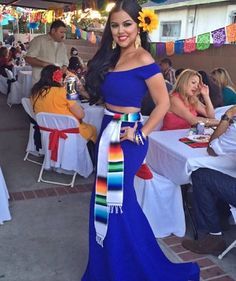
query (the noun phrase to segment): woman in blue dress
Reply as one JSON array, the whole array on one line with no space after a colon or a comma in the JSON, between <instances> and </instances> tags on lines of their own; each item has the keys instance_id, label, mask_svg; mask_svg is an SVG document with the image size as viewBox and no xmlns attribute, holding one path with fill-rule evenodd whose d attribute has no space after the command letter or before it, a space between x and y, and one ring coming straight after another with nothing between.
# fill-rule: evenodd
<instances>
[{"instance_id":1,"label":"woman in blue dress","mask_svg":"<svg viewBox=\"0 0 236 281\"><path fill-rule=\"evenodd\" d=\"M150 14L140 13L141 9L136 0L118 0L109 15L102 39L100 48L88 65L88 72L86 78L86 88L92 98L102 98L106 107L98 144L98 155L95 188L91 198L89 242L89 261L81 281L199 281L199 268L197 264L191 263L174 264L167 259L159 247L147 220L138 203L134 189L133 180L146 155L148 144L148 136L164 116L169 107L169 100L164 80L159 67L155 62L147 50L147 30L153 22ZM140 109L142 100L147 91L149 91L156 105L147 122L142 127Z\"/></svg>"}]
</instances>

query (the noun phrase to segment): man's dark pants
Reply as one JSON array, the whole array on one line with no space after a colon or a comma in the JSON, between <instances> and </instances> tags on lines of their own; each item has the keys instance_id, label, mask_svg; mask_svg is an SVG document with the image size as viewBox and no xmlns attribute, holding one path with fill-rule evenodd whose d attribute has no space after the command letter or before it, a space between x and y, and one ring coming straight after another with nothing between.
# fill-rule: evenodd
<instances>
[{"instance_id":1,"label":"man's dark pants","mask_svg":"<svg viewBox=\"0 0 236 281\"><path fill-rule=\"evenodd\" d=\"M208 232L216 233L222 231L220 224L219 217L219 212L217 206L217 202L220 200L225 202L235 207L236 207L236 178L227 175L215 170L204 168L200 168L192 173L193 196L194 206L194 212L195 216L198 226L199 230L204 230Z\"/></svg>"}]
</instances>

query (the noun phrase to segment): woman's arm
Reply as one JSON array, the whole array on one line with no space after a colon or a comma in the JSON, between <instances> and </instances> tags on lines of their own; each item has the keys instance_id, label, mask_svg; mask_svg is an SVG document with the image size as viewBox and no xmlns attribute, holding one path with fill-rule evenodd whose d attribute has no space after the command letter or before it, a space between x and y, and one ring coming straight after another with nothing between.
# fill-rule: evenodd
<instances>
[{"instance_id":1,"label":"woman's arm","mask_svg":"<svg viewBox=\"0 0 236 281\"><path fill-rule=\"evenodd\" d=\"M200 93L202 96L204 100L205 105L199 101L197 106L196 111L201 115L210 118L214 118L215 116L214 108L211 101L209 94L209 87L206 85L202 85L200 89Z\"/></svg>"},{"instance_id":2,"label":"woman's arm","mask_svg":"<svg viewBox=\"0 0 236 281\"><path fill-rule=\"evenodd\" d=\"M214 126L218 124L219 122L218 120L214 119L206 118L202 117L198 117L192 114L189 109L185 106L184 102L181 100L176 96L171 96L171 99L170 97L171 104L170 111L174 113L178 116L185 120L191 125L195 125L199 122L203 122L208 126Z\"/></svg>"},{"instance_id":3,"label":"woman's arm","mask_svg":"<svg viewBox=\"0 0 236 281\"><path fill-rule=\"evenodd\" d=\"M159 73L146 80L146 83L148 87L150 93L155 104L155 108L154 109L151 113L147 121L144 126L143 125L142 131L144 134L146 136L154 130L158 124L164 117L170 106L169 97L166 86L163 76Z\"/></svg>"},{"instance_id":4,"label":"woman's arm","mask_svg":"<svg viewBox=\"0 0 236 281\"><path fill-rule=\"evenodd\" d=\"M79 120L82 120L84 118L85 114L83 109L78 103L74 103L73 105L69 107L69 109L74 116Z\"/></svg>"}]
</instances>

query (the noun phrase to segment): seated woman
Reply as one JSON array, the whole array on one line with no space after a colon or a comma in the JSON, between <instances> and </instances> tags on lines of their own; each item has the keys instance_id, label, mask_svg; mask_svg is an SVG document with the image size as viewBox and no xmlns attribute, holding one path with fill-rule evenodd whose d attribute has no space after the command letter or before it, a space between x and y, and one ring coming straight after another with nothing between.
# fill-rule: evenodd
<instances>
[{"instance_id":1,"label":"seated woman","mask_svg":"<svg viewBox=\"0 0 236 281\"><path fill-rule=\"evenodd\" d=\"M232 81L230 76L227 70L223 68L216 68L211 71L211 74L213 78L217 83L220 87L222 92L223 100L223 104L224 106L236 104L236 88Z\"/></svg>"},{"instance_id":2,"label":"seated woman","mask_svg":"<svg viewBox=\"0 0 236 281\"><path fill-rule=\"evenodd\" d=\"M63 86L62 82L63 74L59 67L52 65L48 65L42 69L41 74L40 80L33 86L31 94L31 100L33 107L34 113L44 112L60 114L68 115L73 116L78 119L79 123L80 123L79 128L81 136L85 138L85 139L94 143L96 142L96 137L97 135L95 127L89 124L84 123L82 120L84 116L84 111L76 101L72 100L68 100L66 96L66 90Z\"/></svg>"},{"instance_id":3,"label":"seated woman","mask_svg":"<svg viewBox=\"0 0 236 281\"><path fill-rule=\"evenodd\" d=\"M197 124L199 122L204 122L206 126L215 126L220 122L214 118L214 109L209 96L209 90L208 86L204 85L202 81L201 75L196 71L189 69L185 69L179 76L173 88L172 92L170 96L170 108L164 118L163 122L163 126L161 130L185 129ZM201 95L204 101L204 105L199 99L199 95Z\"/></svg>"},{"instance_id":4,"label":"seated woman","mask_svg":"<svg viewBox=\"0 0 236 281\"><path fill-rule=\"evenodd\" d=\"M7 48L8 47L2 46L4 47L0 47L0 75L5 76L3 77L7 77L7 72L6 74L5 68L6 68L12 71L13 67L13 63L9 60L9 52Z\"/></svg>"}]
</instances>

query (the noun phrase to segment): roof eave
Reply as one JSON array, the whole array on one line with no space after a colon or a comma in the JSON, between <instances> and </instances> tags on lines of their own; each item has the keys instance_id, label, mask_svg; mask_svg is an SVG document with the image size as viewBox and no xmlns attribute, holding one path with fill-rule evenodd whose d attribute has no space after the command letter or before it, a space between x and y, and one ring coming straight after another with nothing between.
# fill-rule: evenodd
<instances>
[{"instance_id":1,"label":"roof eave","mask_svg":"<svg viewBox=\"0 0 236 281\"><path fill-rule=\"evenodd\" d=\"M142 5L142 7L147 8L162 10L170 9L175 8L185 7L199 5L208 4L212 4L225 2L229 2L229 0L189 0L191 1L186 1L177 3L169 4L159 4L153 3L153 4L149 2L145 4Z\"/></svg>"}]
</instances>

